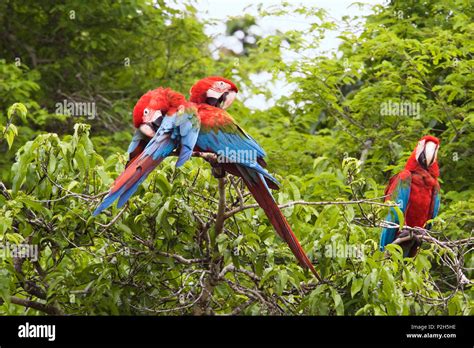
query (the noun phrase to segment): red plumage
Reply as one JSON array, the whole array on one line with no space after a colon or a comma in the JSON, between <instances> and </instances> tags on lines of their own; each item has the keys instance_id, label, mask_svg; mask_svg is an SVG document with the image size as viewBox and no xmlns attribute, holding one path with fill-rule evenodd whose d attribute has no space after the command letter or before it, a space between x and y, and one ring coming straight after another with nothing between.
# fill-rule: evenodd
<instances>
[{"instance_id":1,"label":"red plumage","mask_svg":"<svg viewBox=\"0 0 474 348\"><path fill-rule=\"evenodd\" d=\"M201 126L205 128L210 127L217 127L224 126L231 123L235 123L235 121L228 113L221 109L205 104L197 104L198 112L197 113L201 123Z\"/></svg>"},{"instance_id":2,"label":"red plumage","mask_svg":"<svg viewBox=\"0 0 474 348\"><path fill-rule=\"evenodd\" d=\"M220 81L224 82L229 85L231 91L238 92L238 89L235 84L231 81L222 77L218 76L212 76L203 79L194 84L190 90L190 101L198 104L205 103L207 98L206 94L209 89L212 89L215 83Z\"/></svg>"},{"instance_id":3,"label":"red plumage","mask_svg":"<svg viewBox=\"0 0 474 348\"><path fill-rule=\"evenodd\" d=\"M218 165L227 172L238 177L241 177L259 206L263 209L269 220L279 236L286 242L302 267L311 271L317 279L321 281L321 278L314 268L288 223L271 194L268 188L278 189L278 185L274 182L258 174L253 170L241 164L233 163L224 163ZM230 115L222 109L206 104L208 96L207 92L211 89L216 92L223 93L231 91L238 92L237 87L229 80L219 77L210 77L199 81L190 90L190 101L198 104L198 114L201 124L201 132L207 132L212 129L222 131L223 133L243 136L248 137L244 131L238 126ZM258 157L257 162L265 168L266 164L262 157ZM227 83L226 89L219 89L221 81ZM217 133L213 133L214 141L218 141ZM239 145L238 141L232 145L238 150ZM207 148L202 151L211 151L211 149Z\"/></svg>"},{"instance_id":4,"label":"red plumage","mask_svg":"<svg viewBox=\"0 0 474 348\"><path fill-rule=\"evenodd\" d=\"M133 122L135 127L138 128L143 123L143 115L145 107L155 110L161 110L163 115L167 114L170 115L174 114L179 106L187 103L186 99L183 95L168 88L163 88L159 87L144 94L137 102L133 110Z\"/></svg>"},{"instance_id":5,"label":"red plumage","mask_svg":"<svg viewBox=\"0 0 474 348\"><path fill-rule=\"evenodd\" d=\"M415 227L425 227L426 221L431 219L433 190L439 189L438 176L439 178L439 167L437 161L426 170L420 165L416 159L415 149L407 162L404 171L398 175L404 176L411 175L411 189L409 203L405 216L405 222L408 226ZM422 137L422 140L431 141L439 145L439 141L437 138L430 136Z\"/></svg>"},{"instance_id":6,"label":"red plumage","mask_svg":"<svg viewBox=\"0 0 474 348\"><path fill-rule=\"evenodd\" d=\"M404 170L392 177L385 191L386 200L394 200L393 194L396 194L398 182L410 182L410 192L409 197L404 214L405 220L405 225L412 227L419 227L424 228L427 221L433 218L433 214L435 207L435 200L440 188L438 181L439 173L439 165L435 156L434 162L426 168L421 165L417 159L417 146L412 153L406 163ZM440 141L436 137L430 136L425 136L420 139L419 145L423 140L425 144L432 141L439 148ZM409 256L415 256L419 245L416 244L409 247ZM398 230L396 237L401 233Z\"/></svg>"}]
</instances>

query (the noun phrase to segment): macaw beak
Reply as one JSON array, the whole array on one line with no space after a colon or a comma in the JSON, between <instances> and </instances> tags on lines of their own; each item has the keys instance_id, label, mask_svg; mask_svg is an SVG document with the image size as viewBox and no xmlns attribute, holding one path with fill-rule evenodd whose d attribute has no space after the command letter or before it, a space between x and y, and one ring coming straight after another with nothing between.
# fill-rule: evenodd
<instances>
[{"instance_id":1,"label":"macaw beak","mask_svg":"<svg viewBox=\"0 0 474 348\"><path fill-rule=\"evenodd\" d=\"M156 133L155 131L150 124L146 123L140 125L139 130L146 136L150 138L152 138L155 134Z\"/></svg>"},{"instance_id":2,"label":"macaw beak","mask_svg":"<svg viewBox=\"0 0 474 348\"><path fill-rule=\"evenodd\" d=\"M430 167L436 160L438 145L433 142L430 141L426 143L424 151L426 162L427 167Z\"/></svg>"},{"instance_id":3,"label":"macaw beak","mask_svg":"<svg viewBox=\"0 0 474 348\"><path fill-rule=\"evenodd\" d=\"M430 142L430 141L425 144L423 149L419 154L418 161L422 167L426 170L436 161L437 153L438 149L438 145L433 142Z\"/></svg>"},{"instance_id":4,"label":"macaw beak","mask_svg":"<svg viewBox=\"0 0 474 348\"><path fill-rule=\"evenodd\" d=\"M225 97L223 101L222 109L226 109L232 104L236 97L237 93L238 92L233 91L229 91Z\"/></svg>"},{"instance_id":5,"label":"macaw beak","mask_svg":"<svg viewBox=\"0 0 474 348\"><path fill-rule=\"evenodd\" d=\"M163 118L162 112L160 110L156 110L148 117L143 119L144 123L140 125L139 130L145 135L150 138L152 138L153 137L160 126L162 122Z\"/></svg>"},{"instance_id":6,"label":"macaw beak","mask_svg":"<svg viewBox=\"0 0 474 348\"><path fill-rule=\"evenodd\" d=\"M235 100L237 92L233 91L229 91L221 93L211 89L207 91L206 96L206 103L212 106L224 109L228 108L232 103Z\"/></svg>"}]
</instances>

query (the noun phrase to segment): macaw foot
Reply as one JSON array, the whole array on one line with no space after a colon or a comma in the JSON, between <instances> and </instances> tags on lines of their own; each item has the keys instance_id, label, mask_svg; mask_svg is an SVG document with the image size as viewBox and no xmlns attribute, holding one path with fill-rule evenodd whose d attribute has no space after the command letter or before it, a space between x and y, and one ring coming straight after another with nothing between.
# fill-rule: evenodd
<instances>
[{"instance_id":1,"label":"macaw foot","mask_svg":"<svg viewBox=\"0 0 474 348\"><path fill-rule=\"evenodd\" d=\"M194 151L192 155L194 157L199 157L204 159L205 160L213 166L213 167L218 165L218 158L216 154L207 152Z\"/></svg>"},{"instance_id":2,"label":"macaw foot","mask_svg":"<svg viewBox=\"0 0 474 348\"><path fill-rule=\"evenodd\" d=\"M214 166L213 166L211 170L213 176L217 179L225 177L225 171L222 167Z\"/></svg>"},{"instance_id":3,"label":"macaw foot","mask_svg":"<svg viewBox=\"0 0 474 348\"><path fill-rule=\"evenodd\" d=\"M415 229L417 230L411 229L402 229L399 234L398 233L397 239L403 239L402 241L408 240L412 240L413 239L417 241L420 241L420 236L422 236L426 234L424 230L422 229Z\"/></svg>"},{"instance_id":4,"label":"macaw foot","mask_svg":"<svg viewBox=\"0 0 474 348\"><path fill-rule=\"evenodd\" d=\"M421 245L422 241L423 240L419 237L424 234L424 231L412 230L403 229L399 234L397 238L393 243L398 244L402 247L403 251L404 257L414 257L417 253L417 252Z\"/></svg>"},{"instance_id":5,"label":"macaw foot","mask_svg":"<svg viewBox=\"0 0 474 348\"><path fill-rule=\"evenodd\" d=\"M218 156L217 155L213 153L194 151L192 156L194 157L198 157L202 158L208 162L211 165L212 169L212 174L216 179L223 178L225 175L225 171L222 167L220 162L219 164Z\"/></svg>"},{"instance_id":6,"label":"macaw foot","mask_svg":"<svg viewBox=\"0 0 474 348\"><path fill-rule=\"evenodd\" d=\"M402 242L406 241L411 240L414 238L414 234L412 230L403 229L398 235L397 238L398 239Z\"/></svg>"}]
</instances>

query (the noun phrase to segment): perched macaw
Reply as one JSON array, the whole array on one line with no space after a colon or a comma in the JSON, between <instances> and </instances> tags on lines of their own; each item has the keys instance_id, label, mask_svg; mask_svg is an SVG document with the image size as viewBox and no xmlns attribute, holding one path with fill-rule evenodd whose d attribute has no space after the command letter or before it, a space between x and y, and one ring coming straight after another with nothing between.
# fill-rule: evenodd
<instances>
[{"instance_id":1,"label":"perched macaw","mask_svg":"<svg viewBox=\"0 0 474 348\"><path fill-rule=\"evenodd\" d=\"M160 126L163 119L162 116L167 114L172 115L177 112L178 108L187 104L185 96L168 88L160 88L148 92L142 96L136 104L133 110L133 124L137 129L132 139L132 141L128 149L129 157L128 166L132 160L142 153L148 143L153 137Z\"/></svg>"},{"instance_id":2,"label":"perched macaw","mask_svg":"<svg viewBox=\"0 0 474 348\"><path fill-rule=\"evenodd\" d=\"M93 213L94 217L111 205L114 201L118 199L117 207L122 207L154 168L159 164L176 149L181 148L176 166L180 166L190 157L199 132L199 120L194 116L195 110L188 111L188 107L195 108L192 104L187 102L184 96L170 89L158 88L144 94L135 105L133 112L134 124L137 130L128 149L129 159L126 168L114 182L108 194Z\"/></svg>"},{"instance_id":3,"label":"perched macaw","mask_svg":"<svg viewBox=\"0 0 474 348\"><path fill-rule=\"evenodd\" d=\"M258 203L265 212L280 237L287 242L303 268L309 268L316 277L320 278L301 246L270 192L269 188L278 189L280 183L263 168L267 165L263 159L265 153L255 140L243 131L224 109L231 105L238 91L235 85L230 81L221 77L211 77L198 81L191 89L190 102L186 102L179 93L169 90L158 89L147 93L138 101L134 109L134 125L138 129L129 148L130 160L125 170L116 180L109 193L93 214L98 214L118 199L118 207L122 207L150 172L167 156L175 150L180 151L176 167L181 165L192 156L193 151L215 153L218 159L217 167L236 176L241 177Z\"/></svg>"},{"instance_id":4,"label":"perched macaw","mask_svg":"<svg viewBox=\"0 0 474 348\"><path fill-rule=\"evenodd\" d=\"M391 178L385 191L386 199L398 203L400 210L403 212L406 226L414 227L429 228L429 226L425 226L427 222L437 216L440 204L440 186L438 182L439 173L439 169L437 161L437 155L440 142L436 137L430 136L423 136L408 159L405 169ZM396 238L400 236L400 231L396 228L384 228L381 233L380 248L383 251L386 245L392 243ZM411 257L415 256L421 243L413 239L401 244L405 257ZM399 220L397 215L395 209L391 208L386 220L387 221L399 224Z\"/></svg>"},{"instance_id":5,"label":"perched macaw","mask_svg":"<svg viewBox=\"0 0 474 348\"><path fill-rule=\"evenodd\" d=\"M200 122L200 130L195 149L199 151L210 152L219 155L220 161L220 167L230 174L241 177L259 205L264 211L277 233L289 246L303 268L308 268L320 281L321 279L311 263L273 197L269 189L279 189L279 182L265 169L266 165L264 160L265 152L255 140L236 124L233 118L224 110L231 105L235 98L238 90L233 82L217 75L199 80L190 90L190 101L197 105L198 115Z\"/></svg>"}]
</instances>

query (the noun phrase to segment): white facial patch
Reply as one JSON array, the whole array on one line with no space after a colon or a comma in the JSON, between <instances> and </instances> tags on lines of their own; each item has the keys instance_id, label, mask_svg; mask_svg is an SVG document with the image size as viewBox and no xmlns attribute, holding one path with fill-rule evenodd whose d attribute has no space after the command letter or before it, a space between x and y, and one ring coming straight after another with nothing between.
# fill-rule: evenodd
<instances>
[{"instance_id":1,"label":"white facial patch","mask_svg":"<svg viewBox=\"0 0 474 348\"><path fill-rule=\"evenodd\" d=\"M156 110L156 111L148 109L145 109L143 115L143 122L146 123L151 123L161 116L162 116L162 114L160 110Z\"/></svg>"},{"instance_id":2,"label":"white facial patch","mask_svg":"<svg viewBox=\"0 0 474 348\"><path fill-rule=\"evenodd\" d=\"M223 92L219 92L214 90L215 89L209 89L206 94L207 97L209 98L213 98L218 99L222 96Z\"/></svg>"},{"instance_id":3,"label":"white facial patch","mask_svg":"<svg viewBox=\"0 0 474 348\"><path fill-rule=\"evenodd\" d=\"M223 81L217 81L212 85L211 89L221 94L231 89L231 85Z\"/></svg>"},{"instance_id":4,"label":"white facial patch","mask_svg":"<svg viewBox=\"0 0 474 348\"><path fill-rule=\"evenodd\" d=\"M425 146L425 140L421 140L418 144L416 150L416 159L418 159L421 154L424 150Z\"/></svg>"}]
</instances>

